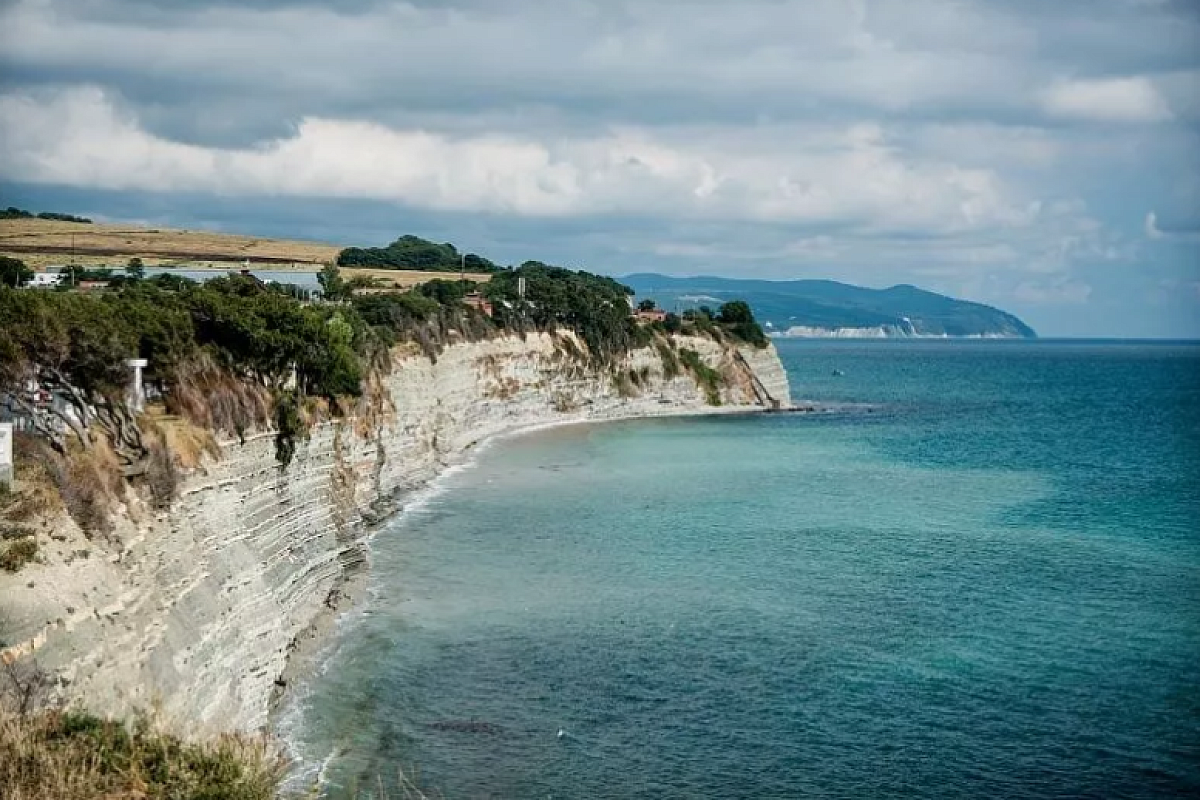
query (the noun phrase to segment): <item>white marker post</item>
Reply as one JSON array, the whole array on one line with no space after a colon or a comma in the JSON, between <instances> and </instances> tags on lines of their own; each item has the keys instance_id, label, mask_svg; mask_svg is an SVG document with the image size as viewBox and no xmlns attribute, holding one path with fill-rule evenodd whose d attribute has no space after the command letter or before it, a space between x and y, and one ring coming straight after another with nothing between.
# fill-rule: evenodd
<instances>
[{"instance_id":1,"label":"white marker post","mask_svg":"<svg viewBox=\"0 0 1200 800\"><path fill-rule=\"evenodd\" d=\"M0 485L11 490L14 479L13 458L13 422L0 423Z\"/></svg>"},{"instance_id":2,"label":"white marker post","mask_svg":"<svg viewBox=\"0 0 1200 800\"><path fill-rule=\"evenodd\" d=\"M127 367L133 370L132 378L128 393L128 401L132 409L136 412L144 411L145 398L142 379L142 370L149 365L147 359L130 359L125 362Z\"/></svg>"}]
</instances>

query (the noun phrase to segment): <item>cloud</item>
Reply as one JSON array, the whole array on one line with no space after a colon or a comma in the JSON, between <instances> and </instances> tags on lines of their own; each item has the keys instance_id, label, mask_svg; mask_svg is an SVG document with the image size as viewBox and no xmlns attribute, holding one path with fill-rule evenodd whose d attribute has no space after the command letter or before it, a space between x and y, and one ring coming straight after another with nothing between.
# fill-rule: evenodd
<instances>
[{"instance_id":1,"label":"cloud","mask_svg":"<svg viewBox=\"0 0 1200 800\"><path fill-rule=\"evenodd\" d=\"M367 121L312 117L301 120L293 135L242 148L215 148L177 142L149 133L102 89L89 87L58 91L0 94L0 142L6 155L0 175L14 181L125 190L209 192L220 195L269 195L356 198L396 202L426 209L555 217L594 214L642 214L659 217L815 224L852 224L875 231L902 230L944 234L981 228L1024 226L1038 211L992 171L898 151L877 124L795 127L785 135L733 129L698 131L615 128L584 137L490 134L460 136L417 129L398 129Z\"/></svg>"},{"instance_id":2,"label":"cloud","mask_svg":"<svg viewBox=\"0 0 1200 800\"><path fill-rule=\"evenodd\" d=\"M508 259L543 258L608 271L730 272L755 277L829 277L874 285L908 282L1055 317L1032 324L1053 331L1059 316L1087 312L1100 324L1117 317L1096 310L1139 294L1138 282L1195 273L1200 161L1200 14L1189 0L750 0L565 0L328 0L0 0L0 187L11 202L127 218L377 245L409 231Z\"/></svg>"},{"instance_id":3,"label":"cloud","mask_svg":"<svg viewBox=\"0 0 1200 800\"><path fill-rule=\"evenodd\" d=\"M1172 114L1164 99L1148 79L1139 77L1062 81L1043 91L1039 97L1043 108L1051 116L1077 119L1122 122L1152 122L1170 119Z\"/></svg>"}]
</instances>

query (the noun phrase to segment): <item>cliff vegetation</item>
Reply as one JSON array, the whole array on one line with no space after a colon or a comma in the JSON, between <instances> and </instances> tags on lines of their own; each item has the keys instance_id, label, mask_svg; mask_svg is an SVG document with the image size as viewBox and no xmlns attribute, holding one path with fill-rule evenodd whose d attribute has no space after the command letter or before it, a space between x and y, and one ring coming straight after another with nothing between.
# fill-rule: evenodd
<instances>
[{"instance_id":1,"label":"cliff vegetation","mask_svg":"<svg viewBox=\"0 0 1200 800\"><path fill-rule=\"evenodd\" d=\"M242 438L251 430L274 429L280 466L289 465L297 444L315 422L379 408L383 401L373 390L390 368L390 354L397 345L414 344L435 362L445 344L514 333L571 331L587 346L565 350L571 357L596 369L608 369L635 394L639 377L620 374L620 356L657 341L672 346L670 334L679 332L765 345L765 339L746 303L728 302L715 314L707 310L645 322L630 312L631 289L608 277L528 261L520 267L497 271L489 283L434 279L405 292L379 291L345 280L332 265L320 274L325 300L313 302L291 285L269 284L236 272L200 284L169 273L146 279L136 263L100 292L0 287L0 402L27 421L34 438L18 447L58 489L66 508L85 530L103 532L108 509L127 480L144 486L154 505L165 508L174 499L180 471L179 445L190 441L192 450L212 450L214 434ZM146 359L144 378L150 413L145 413L129 398L130 358ZM710 395L715 377L681 359ZM8 560L20 560L28 546L10 547Z\"/></svg>"}]
</instances>

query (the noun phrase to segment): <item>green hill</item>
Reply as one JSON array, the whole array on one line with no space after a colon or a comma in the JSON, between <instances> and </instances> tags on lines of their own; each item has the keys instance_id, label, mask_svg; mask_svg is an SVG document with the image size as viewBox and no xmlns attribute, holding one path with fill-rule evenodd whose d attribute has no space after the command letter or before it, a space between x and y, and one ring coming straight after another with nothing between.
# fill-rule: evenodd
<instances>
[{"instance_id":1,"label":"green hill","mask_svg":"<svg viewBox=\"0 0 1200 800\"><path fill-rule=\"evenodd\" d=\"M1035 338L1037 334L1017 317L987 305L955 299L905 284L879 290L824 280L772 281L701 277L680 278L648 273L625 276L622 281L632 287L640 297L650 297L667 310L684 309L701 305L716 306L730 299L740 298L750 303L758 320L770 331L782 334L795 327L795 334L810 335L841 329L858 329L878 335Z\"/></svg>"}]
</instances>

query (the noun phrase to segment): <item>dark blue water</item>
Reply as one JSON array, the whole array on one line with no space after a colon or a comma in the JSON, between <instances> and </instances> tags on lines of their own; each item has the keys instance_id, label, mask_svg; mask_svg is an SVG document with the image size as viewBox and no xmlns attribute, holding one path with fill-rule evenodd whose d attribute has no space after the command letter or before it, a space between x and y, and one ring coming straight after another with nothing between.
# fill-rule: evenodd
<instances>
[{"instance_id":1,"label":"dark blue water","mask_svg":"<svg viewBox=\"0 0 1200 800\"><path fill-rule=\"evenodd\" d=\"M331 797L417 768L421 782L451 797L1181 797L1200 793L1200 346L1184 344L781 342L796 398L871 405L841 414L649 421L560 429L499 443L375 540L373 599L346 626L337 649L295 714L299 752L312 764L324 762Z\"/></svg>"}]
</instances>

